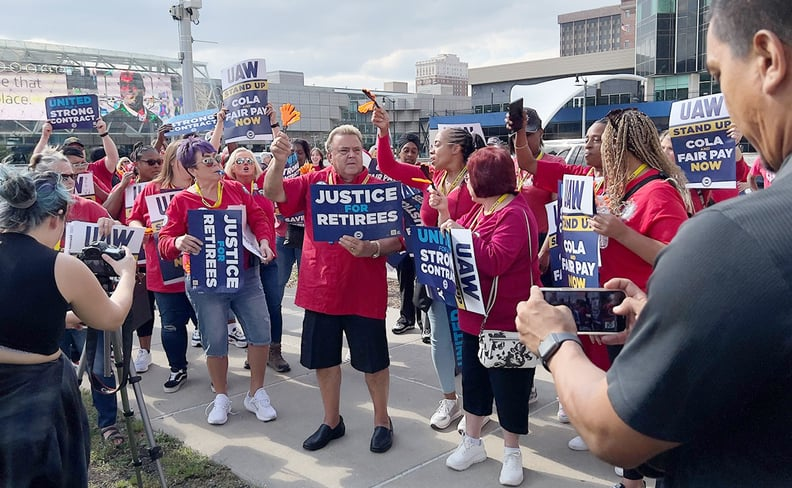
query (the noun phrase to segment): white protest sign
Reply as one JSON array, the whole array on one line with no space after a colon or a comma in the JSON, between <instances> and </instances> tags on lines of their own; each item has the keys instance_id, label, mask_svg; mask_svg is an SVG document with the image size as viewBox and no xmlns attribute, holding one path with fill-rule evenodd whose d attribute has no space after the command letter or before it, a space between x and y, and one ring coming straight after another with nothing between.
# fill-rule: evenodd
<instances>
[{"instance_id":1,"label":"white protest sign","mask_svg":"<svg viewBox=\"0 0 792 488\"><path fill-rule=\"evenodd\" d=\"M450 229L452 250L456 275L457 300L458 308L483 315L485 314L485 304L474 254L472 239L472 232L468 229Z\"/></svg>"},{"instance_id":2,"label":"white protest sign","mask_svg":"<svg viewBox=\"0 0 792 488\"><path fill-rule=\"evenodd\" d=\"M99 237L99 224L79 221L73 221L66 224L65 241L64 251L74 255L78 254L86 247L97 241L101 240L115 247L127 246L132 254L136 256L140 253L145 232L145 229L141 227L132 227L117 225L113 226L110 235Z\"/></svg>"},{"instance_id":3,"label":"white protest sign","mask_svg":"<svg viewBox=\"0 0 792 488\"><path fill-rule=\"evenodd\" d=\"M563 175L563 190L561 212L563 214L575 214L594 215L594 179L590 176Z\"/></svg>"}]
</instances>

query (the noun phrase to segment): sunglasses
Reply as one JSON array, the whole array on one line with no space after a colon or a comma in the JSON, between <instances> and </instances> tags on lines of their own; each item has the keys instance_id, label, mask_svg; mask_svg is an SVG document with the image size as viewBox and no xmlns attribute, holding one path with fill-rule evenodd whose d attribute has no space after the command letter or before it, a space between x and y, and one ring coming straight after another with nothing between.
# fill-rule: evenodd
<instances>
[{"instance_id":1,"label":"sunglasses","mask_svg":"<svg viewBox=\"0 0 792 488\"><path fill-rule=\"evenodd\" d=\"M139 161L146 163L149 166L160 166L164 163L162 159L144 159Z\"/></svg>"},{"instance_id":2,"label":"sunglasses","mask_svg":"<svg viewBox=\"0 0 792 488\"><path fill-rule=\"evenodd\" d=\"M204 165L208 167L211 167L220 162L220 156L218 155L214 155L212 156L208 156L201 159L200 158L200 162Z\"/></svg>"},{"instance_id":3,"label":"sunglasses","mask_svg":"<svg viewBox=\"0 0 792 488\"><path fill-rule=\"evenodd\" d=\"M254 164L255 162L256 161L252 158L247 157L243 157L241 158L237 158L234 162L234 164L238 165L249 164Z\"/></svg>"}]
</instances>

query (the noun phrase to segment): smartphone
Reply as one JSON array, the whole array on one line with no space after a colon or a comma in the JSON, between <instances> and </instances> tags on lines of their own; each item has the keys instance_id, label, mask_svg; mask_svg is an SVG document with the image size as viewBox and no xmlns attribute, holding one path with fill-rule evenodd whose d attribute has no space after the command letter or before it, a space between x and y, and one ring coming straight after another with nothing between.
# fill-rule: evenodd
<instances>
[{"instance_id":1,"label":"smartphone","mask_svg":"<svg viewBox=\"0 0 792 488\"><path fill-rule=\"evenodd\" d=\"M515 130L523 125L524 115L524 103L523 98L519 98L509 104L509 117L511 121L512 127L512 131L517 131Z\"/></svg>"},{"instance_id":2,"label":"smartphone","mask_svg":"<svg viewBox=\"0 0 792 488\"><path fill-rule=\"evenodd\" d=\"M626 296L622 290L617 290L601 288L541 288L545 301L552 305L565 305L571 310L576 323L578 334L590 335L613 334L624 331L626 327L626 317L613 313L613 308L622 303Z\"/></svg>"}]
</instances>

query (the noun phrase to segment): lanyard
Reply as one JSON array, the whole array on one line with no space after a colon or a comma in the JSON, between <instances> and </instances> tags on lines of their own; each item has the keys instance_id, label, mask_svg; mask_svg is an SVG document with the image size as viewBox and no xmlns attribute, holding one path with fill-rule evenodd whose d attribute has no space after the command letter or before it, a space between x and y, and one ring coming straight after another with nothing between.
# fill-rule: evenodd
<instances>
[{"instance_id":1,"label":"lanyard","mask_svg":"<svg viewBox=\"0 0 792 488\"><path fill-rule=\"evenodd\" d=\"M648 168L648 164L644 163L642 163L630 176L627 181L631 181L641 174L642 172Z\"/></svg>"},{"instance_id":2,"label":"lanyard","mask_svg":"<svg viewBox=\"0 0 792 488\"><path fill-rule=\"evenodd\" d=\"M201 192L199 185L196 182L194 185L194 189L201 199L201 200L205 207L212 209L218 208L222 202L223 188L222 184L219 181L218 184L216 201L212 205L206 200Z\"/></svg>"},{"instance_id":3,"label":"lanyard","mask_svg":"<svg viewBox=\"0 0 792 488\"><path fill-rule=\"evenodd\" d=\"M595 171L593 167L591 167L588 172L586 176L591 176L593 177L595 181L594 194L596 195L600 194L600 190L601 190L604 183L604 177L600 177L598 182L597 177L594 175Z\"/></svg>"},{"instance_id":4,"label":"lanyard","mask_svg":"<svg viewBox=\"0 0 792 488\"><path fill-rule=\"evenodd\" d=\"M443 175L440 182L440 191L443 195L447 195L457 187L461 182L464 177L467 173L467 167L464 167L452 182L448 191L445 190L446 186L447 170Z\"/></svg>"},{"instance_id":5,"label":"lanyard","mask_svg":"<svg viewBox=\"0 0 792 488\"><path fill-rule=\"evenodd\" d=\"M482 216L490 215L496 211L511 194L502 194L493 204L488 210L484 210L484 208L480 207L474 219L473 223L470 228L471 231L475 230L478 226L480 222Z\"/></svg>"}]
</instances>

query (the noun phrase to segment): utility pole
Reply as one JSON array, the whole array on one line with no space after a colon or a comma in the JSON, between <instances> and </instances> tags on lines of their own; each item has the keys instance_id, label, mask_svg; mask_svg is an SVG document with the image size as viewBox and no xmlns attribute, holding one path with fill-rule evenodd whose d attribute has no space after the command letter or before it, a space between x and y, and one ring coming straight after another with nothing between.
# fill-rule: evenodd
<instances>
[{"instance_id":1,"label":"utility pole","mask_svg":"<svg viewBox=\"0 0 792 488\"><path fill-rule=\"evenodd\" d=\"M180 0L178 5L171 6L169 12L173 19L179 21L179 59L182 64L182 83L183 105L183 113L188 113L196 111L195 93L194 84L194 70L193 65L191 23L199 24L199 9L202 8L202 0Z\"/></svg>"}]
</instances>

